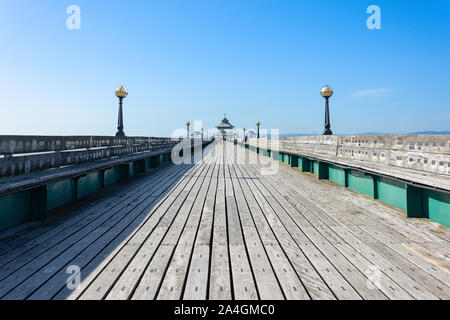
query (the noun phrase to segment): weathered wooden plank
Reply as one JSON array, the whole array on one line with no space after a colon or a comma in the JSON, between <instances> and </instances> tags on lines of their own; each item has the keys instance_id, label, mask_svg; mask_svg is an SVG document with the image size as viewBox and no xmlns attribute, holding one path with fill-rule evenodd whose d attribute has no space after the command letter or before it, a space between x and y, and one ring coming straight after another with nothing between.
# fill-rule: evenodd
<instances>
[{"instance_id":1,"label":"weathered wooden plank","mask_svg":"<svg viewBox=\"0 0 450 320\"><path fill-rule=\"evenodd\" d=\"M356 263L356 269L353 264L349 263L345 257L339 252L334 244L342 242L342 240L333 234L328 233L326 238L320 234L317 230L323 231L329 229L322 221L318 220L318 214L311 214L300 202L294 202L288 198L289 191L285 184L274 182L272 186L270 177L264 177L267 183L263 185L273 192L265 196L268 200L272 195L278 200L280 204L274 201L270 201L276 212L282 216L285 210L292 220L290 220L286 215L284 223L286 227L290 231L294 229L291 233L295 232L295 225L301 228L309 238L314 245L323 253L352 285L365 299L381 299L385 298L377 288L368 288L367 283L367 279L363 274L368 270L364 263L362 265L353 259L353 263ZM309 221L299 213L306 214ZM356 257L358 254L356 251L351 254ZM334 238L333 245L328 241ZM285 198L281 197L281 193L285 195ZM283 209L279 206L283 204ZM403 295L404 298L409 295ZM397 290L398 293L402 290Z\"/></svg>"},{"instance_id":2,"label":"weathered wooden plank","mask_svg":"<svg viewBox=\"0 0 450 320\"><path fill-rule=\"evenodd\" d=\"M135 245L142 243L142 237L145 232L151 233L153 225L149 223L150 217L137 225L131 225L128 233L125 233L123 238L119 238L114 240L106 247L91 261L82 269L81 276L81 283L76 289L70 290L65 286L53 299L76 299L83 293L90 284L104 269L111 261L115 257L122 251L122 254ZM157 204L148 215L152 217L157 210L166 211L172 202L168 201L164 201L164 199L174 199L174 195L180 193L186 181L185 179L175 181L174 185L168 187L170 191L160 194L156 201ZM181 177L185 175L186 171L183 170Z\"/></svg>"},{"instance_id":3,"label":"weathered wooden plank","mask_svg":"<svg viewBox=\"0 0 450 320\"><path fill-rule=\"evenodd\" d=\"M285 236L280 238L283 243L283 247L288 248L287 252L291 252L290 260L295 261L297 266L301 265L304 267L298 269L299 274L305 275L305 280L312 277L314 279L309 287L316 298L325 297L332 299L329 289L340 299L360 299L359 295L352 287L339 273L331 263L326 259L324 255L316 253L319 250L311 251L313 245L305 235L298 236L302 233L297 233L298 239L298 243L295 242L278 219L273 209L269 207L267 211L271 213L272 221L273 225L276 226L275 234L284 234ZM321 277L325 279L326 285L314 286L314 283L321 282ZM331 282L336 285L331 286ZM307 261L311 261L312 265ZM302 246L298 247L299 243ZM295 254L292 254L293 250Z\"/></svg>"},{"instance_id":4,"label":"weathered wooden plank","mask_svg":"<svg viewBox=\"0 0 450 320\"><path fill-rule=\"evenodd\" d=\"M397 268L382 268L375 264L380 270L385 271L391 278L397 281L401 280L402 287L410 294L416 297L421 296L431 298L436 297L427 290L421 285L409 277ZM357 249L360 253L366 256L366 258L373 262L374 257L377 257L376 253L369 251L371 253L367 255L368 249L367 245L363 251L360 247L356 247L359 243L355 243L355 239L347 242ZM308 200L296 193L295 197L302 199L302 201L307 203ZM319 196L315 201L316 204L319 205L321 201L320 201ZM339 227L329 226L334 230L339 230ZM323 206L322 209L327 210ZM385 259L382 261L387 262ZM293 187L295 188L295 182ZM339 221L342 223L342 220ZM339 233L338 231L335 232ZM368 241L368 239L365 240Z\"/></svg>"},{"instance_id":5,"label":"weathered wooden plank","mask_svg":"<svg viewBox=\"0 0 450 320\"><path fill-rule=\"evenodd\" d=\"M363 196L354 191L350 190L343 192L344 188L332 183L326 183L317 180L311 177L306 176L297 182L310 186L304 192L320 193L326 190L333 198L337 198L341 200L342 204L346 203L350 204L349 209L353 207L358 208L362 206L366 212L370 212L370 214L365 214L357 217L366 221L370 221L376 226L388 228L390 231L389 233L404 235L408 239L420 242L425 241L431 241L435 243L448 244L450 237L446 232L442 232L440 227L438 231L434 228L437 224L431 221L424 221L420 219L406 219L404 211L400 210ZM293 169L283 166L279 169L283 172L291 172ZM347 196L351 194L356 196ZM375 216L378 219L374 220Z\"/></svg>"},{"instance_id":6,"label":"weathered wooden plank","mask_svg":"<svg viewBox=\"0 0 450 320\"><path fill-rule=\"evenodd\" d=\"M379 252L388 255L389 260L395 260L403 271L398 270L396 274L399 274L399 277L403 279L403 284L407 287L405 288L411 295L415 296L424 290L424 295L430 297L434 296L428 290L434 291L432 292L442 297L447 296L446 291L442 290L443 284L435 280L434 278L425 276L424 273L406 262L400 255L394 254L392 250L388 249L385 244L389 243L389 239L393 245L394 241L387 236L385 236L386 243L374 241L374 239L368 235L366 235L362 226L363 225L365 229L377 229L372 233L382 235L382 228L376 228L380 225L373 226L370 224L365 224L352 225L348 219L337 219L340 223L342 225L349 229L360 238L362 237L363 242L378 253ZM310 198L315 200L315 204L326 211L326 208L333 208L335 212L340 212L341 217L347 216L346 210L337 208L340 204L338 201L321 206L321 202L326 201L318 193L315 198L314 197L309 190L308 195ZM305 204L309 201L298 193L293 196L302 199ZM400 237L397 241L407 240L406 238ZM411 279L420 278L419 282ZM301 192L307 192L304 187ZM388 270L390 271L394 268L388 268L384 270ZM406 276L410 281L402 278ZM298 186L298 181L293 184ZM375 256L372 252L370 256ZM369 261L372 257L368 257ZM333 226L329 226L333 229ZM427 288L426 290L423 286Z\"/></svg>"},{"instance_id":7,"label":"weathered wooden plank","mask_svg":"<svg viewBox=\"0 0 450 320\"><path fill-rule=\"evenodd\" d=\"M160 288L157 299L164 300L172 299L172 300L181 298L182 292L189 266L189 262L193 251L193 247L201 219L203 209L211 182L213 172L215 168L214 165L208 165L208 171L201 187L183 231L177 244L172 258Z\"/></svg>"},{"instance_id":8,"label":"weathered wooden plank","mask_svg":"<svg viewBox=\"0 0 450 320\"><path fill-rule=\"evenodd\" d=\"M264 300L268 299L279 300L284 299L283 293L279 285L275 274L265 251L257 230L244 197L243 192L233 167L230 167L230 172L238 209L245 241L254 275L259 295L260 298Z\"/></svg>"},{"instance_id":9,"label":"weathered wooden plank","mask_svg":"<svg viewBox=\"0 0 450 320\"><path fill-rule=\"evenodd\" d=\"M108 197L103 197L98 201L84 205L79 209L72 213L67 217L45 226L36 229L26 234L22 237L16 238L4 245L9 245L10 249L0 256L0 263L2 266L26 254L27 260L33 255L28 251L39 245L39 248L48 247L53 243L64 236L70 235L70 232L74 233L73 228L78 226L80 228L86 224L86 219L90 219L114 208L115 206L120 205L126 200L137 196L139 191L141 191L151 183L158 182L171 172L175 168L171 167L161 171L154 175L133 181L129 184L120 184L121 189L117 192L117 186L112 186L111 194L108 193Z\"/></svg>"},{"instance_id":10,"label":"weathered wooden plank","mask_svg":"<svg viewBox=\"0 0 450 320\"><path fill-rule=\"evenodd\" d=\"M89 299L93 296L97 296L105 297L109 299L126 299L131 295L146 269L155 252L158 248L161 241L174 220L178 212L182 207L189 194L189 190L197 183L198 176L191 171L186 177L193 175L193 179L187 179L180 194L171 194L163 203L168 200L170 205L169 207L162 205L153 215L151 220L147 221L145 227L136 234L133 240L136 240L135 245L131 246L126 246L126 250L115 257L111 263L95 280L92 284L81 297L83 299Z\"/></svg>"},{"instance_id":11,"label":"weathered wooden plank","mask_svg":"<svg viewBox=\"0 0 450 320\"><path fill-rule=\"evenodd\" d=\"M119 221L123 216L125 214L137 206L141 205L146 198L151 195L149 190L139 196L137 201L125 202L123 206L119 211L115 210L112 210L99 217L72 236L59 243L50 250L47 251L3 280L0 291L0 295L4 294L8 291L15 287L30 276L45 266L46 273L53 272L55 267L48 267L47 264L64 252L65 252L68 247L71 250L69 254L76 254L77 250L89 244L96 236L100 236L102 232L107 231L111 225Z\"/></svg>"},{"instance_id":12,"label":"weathered wooden plank","mask_svg":"<svg viewBox=\"0 0 450 320\"><path fill-rule=\"evenodd\" d=\"M240 221L231 178L229 171L229 166L230 159L227 159L227 163L225 166L226 194L226 200L227 216L230 258L233 286L235 300L250 300L257 299L258 295L253 277L253 273L248 258Z\"/></svg>"},{"instance_id":13,"label":"weathered wooden plank","mask_svg":"<svg viewBox=\"0 0 450 320\"><path fill-rule=\"evenodd\" d=\"M419 291L415 288L422 288L423 290L423 287L419 285L415 285L410 282L409 284L412 288L408 290L411 295L415 296L413 295L418 293L415 291ZM310 192L308 195L312 199L314 199L316 204L318 204L325 199L319 193L315 198L310 194L312 192L309 187ZM305 199L307 198L302 198L299 194L295 194L294 197L302 199L303 202L309 202ZM289 183L294 183L294 186L298 184L300 182L295 181L295 182L288 178L285 179L289 181ZM332 206L336 206L338 202L337 201L332 204L331 205L329 202L328 207L335 208ZM337 219L341 224L343 223L345 224L346 219ZM365 241L370 242L368 238L365 238ZM337 212L341 212L341 214L346 214L344 213L346 212L343 213L342 210ZM429 281L434 282L433 279L429 279ZM437 285L436 284L436 289L441 286ZM324 207L321 208L325 210L326 210L326 206ZM410 270L406 269L408 270L404 271L408 273ZM407 282L406 280L405 285L408 285L408 281ZM301 181L306 180L308 180L306 178ZM303 189L299 192L301 192L305 189ZM329 226L332 228L333 228L333 226ZM370 257L367 258L370 259ZM332 210L335 211L337 210Z\"/></svg>"},{"instance_id":14,"label":"weathered wooden plank","mask_svg":"<svg viewBox=\"0 0 450 320\"><path fill-rule=\"evenodd\" d=\"M123 223L123 219L120 219L118 215L117 215L107 220L103 225L98 227L86 236L70 247L57 257L34 274L3 297L5 299L24 299L34 292L39 286L64 267L67 263L89 247L94 242L104 234L110 232L114 232L114 226L118 224L120 228ZM136 214L147 208L154 199L153 197L149 197L132 210L136 213L119 212L120 215L126 215L127 217L134 218Z\"/></svg>"},{"instance_id":15,"label":"weathered wooden plank","mask_svg":"<svg viewBox=\"0 0 450 320\"><path fill-rule=\"evenodd\" d=\"M321 242L323 244L324 242L320 239L316 239L316 240L312 242L317 245L318 243L320 246ZM316 219L315 222L315 226L318 221L317 220L317 212L315 212L314 218ZM335 263L340 261L336 259L335 258L334 256L333 262L335 265ZM276 184L277 187L281 185L279 180ZM304 203L307 200L303 198L302 199ZM306 228L305 228L304 230L310 230ZM362 285L363 285L363 283L359 284ZM361 292L361 289L358 291ZM308 212L306 211L305 211L306 213ZM331 251L330 253L332 253Z\"/></svg>"},{"instance_id":16,"label":"weathered wooden plank","mask_svg":"<svg viewBox=\"0 0 450 320\"><path fill-rule=\"evenodd\" d=\"M208 283L211 241L215 199L218 180L218 174L219 166L216 165L211 178L212 179L203 209L202 216L196 240L194 246L191 263L186 282L186 287L184 293L183 299L190 300L206 299L208 295Z\"/></svg>"},{"instance_id":17,"label":"weathered wooden plank","mask_svg":"<svg viewBox=\"0 0 450 320\"><path fill-rule=\"evenodd\" d=\"M253 269L250 264L249 258L247 254L247 244L244 237L238 210L237 203L230 170L235 161L235 153L237 145L233 147L229 153L229 145L225 153L225 164L224 169L226 202L228 229L229 244L231 269L234 294L235 299L240 300L249 300L258 299L258 294L254 278Z\"/></svg>"},{"instance_id":18,"label":"weathered wooden plank","mask_svg":"<svg viewBox=\"0 0 450 320\"><path fill-rule=\"evenodd\" d=\"M400 254L416 264L439 280L440 280L449 286L450 284L450 259L430 251L416 243L402 243L392 245L393 249Z\"/></svg>"},{"instance_id":19,"label":"weathered wooden plank","mask_svg":"<svg viewBox=\"0 0 450 320\"><path fill-rule=\"evenodd\" d=\"M209 284L209 294L208 298L212 300L225 300L232 299L233 292L232 291L228 245L227 226L226 216L225 197L224 164L220 164L215 206L213 228L213 237L211 257L211 262ZM223 161L223 152L222 154L222 163Z\"/></svg>"},{"instance_id":20,"label":"weathered wooden plank","mask_svg":"<svg viewBox=\"0 0 450 320\"><path fill-rule=\"evenodd\" d=\"M333 299L335 298L333 294L319 275L298 247L289 242L285 242L285 245L283 249L287 254L296 271L300 276L304 285L313 299ZM297 243L301 244L309 241L300 230L289 230ZM240 161L244 161L244 159L240 157Z\"/></svg>"},{"instance_id":21,"label":"weathered wooden plank","mask_svg":"<svg viewBox=\"0 0 450 320\"><path fill-rule=\"evenodd\" d=\"M85 267L91 263L95 264L96 259L98 265L110 253L116 249L134 232L147 220L151 211L148 207L135 218L131 214L119 224L114 227L115 230L111 230L103 235L79 255L69 262L57 273L30 296L29 299L38 299L40 300L52 298L66 286L66 281L68 277L66 270L69 265L78 266L82 271L80 277L85 273L89 274L89 270ZM158 190L153 194L154 200L151 205L156 204L163 198L178 181L179 179L187 169L185 168L169 179L165 181Z\"/></svg>"},{"instance_id":22,"label":"weathered wooden plank","mask_svg":"<svg viewBox=\"0 0 450 320\"><path fill-rule=\"evenodd\" d=\"M155 299L159 289L162 278L166 272L168 264L194 206L197 201L203 201L198 196L210 168L209 166L202 166L202 170L192 187L188 184L186 187L190 189L189 193L181 206L175 214L175 216L167 215L160 221L156 228L156 232L162 235L162 239L158 238L154 239L150 238L153 243L160 243L157 247L149 251L144 251L140 250L136 255L141 257L143 252L152 259L149 262L145 261L132 262L121 276L117 282L112 288L106 299L118 300L116 299L127 299L132 294L134 299ZM131 274L135 272L136 266L147 265L135 287L129 285L135 282L130 280ZM156 270L153 272L147 272L147 270Z\"/></svg>"},{"instance_id":23,"label":"weathered wooden plank","mask_svg":"<svg viewBox=\"0 0 450 320\"><path fill-rule=\"evenodd\" d=\"M228 143L218 143L215 149L191 169L187 167L170 167L150 177L146 177L124 185L122 190L113 193L113 198L102 197L75 210L80 215L59 220L51 225L39 227L24 235L3 243L6 250L0 255L0 263L13 269L0 268L6 282L0 280L0 289L7 298L53 299L180 299L362 299L425 299L450 299L448 239L450 235L419 220L405 220L401 211L327 182L318 180L282 164L277 175L271 176L262 174L263 162L253 161L259 157L254 153ZM81 267L82 283L74 291L68 289L66 267L77 264ZM9 257L6 263L1 257Z\"/></svg>"},{"instance_id":24,"label":"weathered wooden plank","mask_svg":"<svg viewBox=\"0 0 450 320\"><path fill-rule=\"evenodd\" d=\"M158 189L159 183L146 190L143 194L141 199L139 198L129 204L113 215L103 220L102 224L95 225L95 228L90 227L92 231L78 241L71 245L67 245L68 249L63 252L54 259L50 260L52 256L43 255L36 261L41 264L43 261L51 261L44 268L39 270L37 266L33 265L38 271L25 281L19 285L4 298L22 299L26 297L30 294L50 277L61 269L69 261L91 245L96 240L106 233L114 233L115 228L119 229L124 226L132 219L136 218L136 216L156 200L155 193ZM160 183L166 183L165 181ZM53 251L49 253L53 254Z\"/></svg>"},{"instance_id":25,"label":"weathered wooden plank","mask_svg":"<svg viewBox=\"0 0 450 320\"><path fill-rule=\"evenodd\" d=\"M163 235L161 230L156 227L161 223L169 225L176 213L183 203L189 192L188 191L192 186L192 181L196 181L198 177L195 173L200 167L196 165L185 177L178 186L176 190L163 200L160 206L153 212L150 218L136 234L131 239L109 262L82 294L79 298L84 299L96 299L105 297L109 292L110 289L126 269L130 272L129 281L126 285L128 292L131 292L139 279L139 274L143 272L146 266L146 261L151 260L151 256ZM141 254L137 255L136 253L140 248ZM137 267L129 268L132 263ZM139 264L139 260L143 260L143 263Z\"/></svg>"},{"instance_id":26,"label":"weathered wooden plank","mask_svg":"<svg viewBox=\"0 0 450 320\"><path fill-rule=\"evenodd\" d=\"M269 225L275 221L273 213L270 210L268 205L257 191L254 190L254 186L251 177L241 171L239 165L235 167L240 171L237 172L238 178L241 173L247 185L243 183L241 185L248 203L254 204L251 209L255 222L260 234L272 265L285 295L286 299L310 299L310 297L282 249L279 240L282 244L285 240L289 241L288 236L285 231L276 224Z\"/></svg>"}]
</instances>

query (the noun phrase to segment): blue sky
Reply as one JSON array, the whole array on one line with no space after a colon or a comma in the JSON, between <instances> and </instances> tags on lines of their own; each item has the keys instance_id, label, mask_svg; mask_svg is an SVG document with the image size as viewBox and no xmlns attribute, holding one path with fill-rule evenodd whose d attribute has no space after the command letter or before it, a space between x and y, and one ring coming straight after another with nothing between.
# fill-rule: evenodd
<instances>
[{"instance_id":1,"label":"blue sky","mask_svg":"<svg viewBox=\"0 0 450 320\"><path fill-rule=\"evenodd\" d=\"M112 135L116 132L117 106L114 90L119 85L126 85L130 93L124 103L125 131L128 135L167 136L187 121L202 120L204 128L211 128L221 121L224 111L236 127L252 128L258 119L264 128L279 128L282 133L319 133L323 130L324 102L319 93L323 84L328 84L336 91L330 102L333 133L394 132L401 133L428 130L450 130L450 0L413 1L351 1L183 0L132 1L76 0L46 0L40 1L0 0L0 34L2 41L0 53L0 85L3 93L0 104L2 122L0 134ZM375 4L381 8L381 30L369 30L366 25L368 6ZM81 30L66 29L68 5L78 5L81 10Z\"/></svg>"}]
</instances>

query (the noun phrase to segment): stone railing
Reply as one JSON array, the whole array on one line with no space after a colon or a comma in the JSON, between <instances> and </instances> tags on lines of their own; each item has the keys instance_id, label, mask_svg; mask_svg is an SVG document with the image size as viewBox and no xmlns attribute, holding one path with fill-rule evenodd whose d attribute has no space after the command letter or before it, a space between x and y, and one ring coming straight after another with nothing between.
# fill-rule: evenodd
<instances>
[{"instance_id":1,"label":"stone railing","mask_svg":"<svg viewBox=\"0 0 450 320\"><path fill-rule=\"evenodd\" d=\"M157 150L171 148L179 142L179 139L146 137L120 137L98 136L0 136L0 178L11 176L15 176L36 171L86 163L98 160L135 154L147 151Z\"/></svg>"},{"instance_id":2,"label":"stone railing","mask_svg":"<svg viewBox=\"0 0 450 320\"><path fill-rule=\"evenodd\" d=\"M251 138L248 143L253 146L258 146L273 150L278 150L282 152L292 152L316 157L329 156L344 160L356 160L360 161L435 173L450 175L450 135L363 135L359 136L307 136L273 139L261 139Z\"/></svg>"}]
</instances>

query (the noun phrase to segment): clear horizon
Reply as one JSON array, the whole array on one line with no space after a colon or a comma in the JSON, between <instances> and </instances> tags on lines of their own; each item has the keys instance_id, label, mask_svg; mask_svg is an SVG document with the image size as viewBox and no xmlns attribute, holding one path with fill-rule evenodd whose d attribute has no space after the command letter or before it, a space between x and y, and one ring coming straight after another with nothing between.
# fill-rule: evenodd
<instances>
[{"instance_id":1,"label":"clear horizon","mask_svg":"<svg viewBox=\"0 0 450 320\"><path fill-rule=\"evenodd\" d=\"M168 136L177 128L185 128L185 122L201 120L205 129L212 128L220 122L224 113L237 128L255 128L255 121L261 121L263 129L280 129L280 134L321 134L324 122L324 101L319 91L326 83L333 88L334 94L330 101L331 128L335 134L353 134L369 132L410 133L424 131L450 131L450 98L445 89L450 86L450 2L445 0L425 1L315 1L303 2L256 0L236 1L135 1L126 4L118 1L15 1L1 0L0 5L0 32L3 42L0 58L2 97L0 105L3 123L0 135L114 135L117 130L118 101L114 94L116 87L122 85L128 87L129 95L124 101L124 131L129 136ZM73 4L80 8L81 29L67 29L67 8ZM366 12L369 5L378 5L381 11L381 29L369 29L366 22L371 15Z\"/></svg>"}]
</instances>

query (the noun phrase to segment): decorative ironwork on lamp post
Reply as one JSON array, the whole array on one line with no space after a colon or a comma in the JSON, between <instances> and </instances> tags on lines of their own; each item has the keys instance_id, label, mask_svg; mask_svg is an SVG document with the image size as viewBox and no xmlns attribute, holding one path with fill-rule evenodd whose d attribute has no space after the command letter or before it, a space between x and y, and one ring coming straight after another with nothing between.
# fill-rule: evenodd
<instances>
[{"instance_id":1,"label":"decorative ironwork on lamp post","mask_svg":"<svg viewBox=\"0 0 450 320\"><path fill-rule=\"evenodd\" d=\"M124 127L123 122L123 100L128 94L127 89L123 86L121 86L116 89L115 93L116 95L119 99L119 103L118 122L118 126L117 128L118 130L116 134L117 137L124 137L125 135L124 130L123 132Z\"/></svg>"},{"instance_id":2,"label":"decorative ironwork on lamp post","mask_svg":"<svg viewBox=\"0 0 450 320\"><path fill-rule=\"evenodd\" d=\"M259 140L260 136L260 127L261 123L259 121L256 123L257 127L257 137Z\"/></svg>"},{"instance_id":3,"label":"decorative ironwork on lamp post","mask_svg":"<svg viewBox=\"0 0 450 320\"><path fill-rule=\"evenodd\" d=\"M333 94L333 90L327 85L323 87L321 91L321 95L325 98L325 129L323 133L323 135L332 135L332 132L330 128L331 127L330 123L329 106L329 99Z\"/></svg>"}]
</instances>

